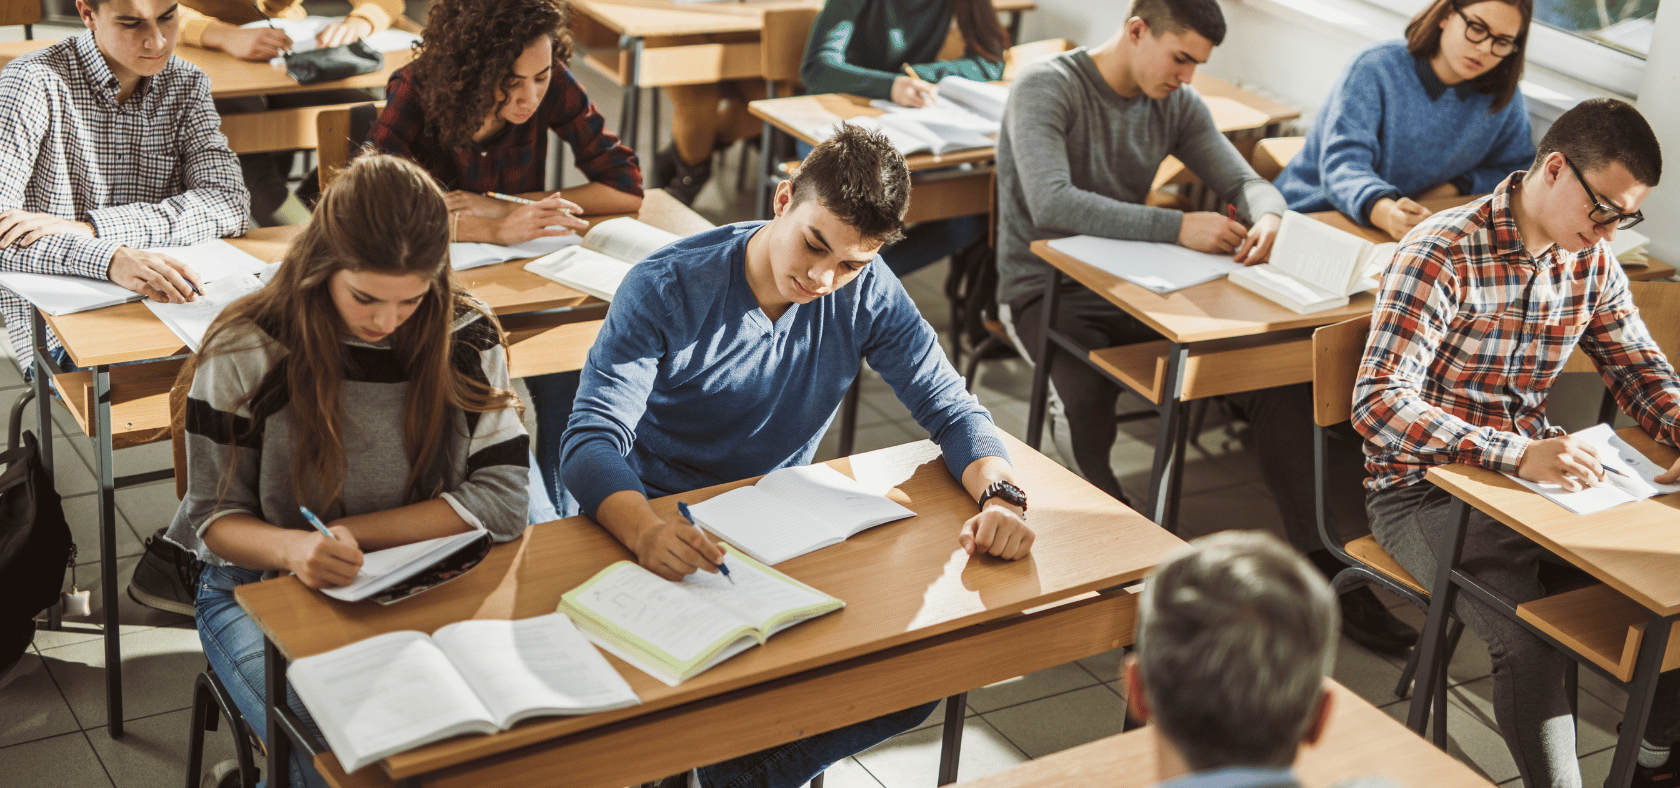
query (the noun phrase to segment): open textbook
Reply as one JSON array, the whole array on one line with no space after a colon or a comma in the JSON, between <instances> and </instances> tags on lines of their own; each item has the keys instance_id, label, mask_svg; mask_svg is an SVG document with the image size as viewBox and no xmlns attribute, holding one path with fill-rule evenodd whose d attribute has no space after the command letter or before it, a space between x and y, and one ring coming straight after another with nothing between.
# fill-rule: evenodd
<instances>
[{"instance_id":1,"label":"open textbook","mask_svg":"<svg viewBox=\"0 0 1680 788\"><path fill-rule=\"evenodd\" d=\"M783 468L766 475L754 485L732 490L690 507L695 522L763 563L773 565L842 541L868 528L913 516L914 512L883 496L872 493L856 481L824 464Z\"/></svg>"},{"instance_id":2,"label":"open textbook","mask_svg":"<svg viewBox=\"0 0 1680 788\"><path fill-rule=\"evenodd\" d=\"M29 301L47 315L60 316L140 300L142 295L109 281L78 276L8 272L0 274L0 285ZM151 248L147 251L169 256L194 270L206 285L225 277L260 273L266 265L260 260L221 239L215 239L187 246Z\"/></svg>"},{"instance_id":3,"label":"open textbook","mask_svg":"<svg viewBox=\"0 0 1680 788\"><path fill-rule=\"evenodd\" d=\"M870 105L888 114L919 121L928 128L954 127L989 135L1000 133L1003 111L1008 98L1009 87L970 80L957 76L946 76L937 82L938 96L935 105L917 108L905 107L889 100L871 100Z\"/></svg>"},{"instance_id":4,"label":"open textbook","mask_svg":"<svg viewBox=\"0 0 1680 788\"><path fill-rule=\"evenodd\" d=\"M1538 483L1507 474L1516 481L1577 514L1588 514L1657 495L1680 492L1680 484L1659 484L1654 479L1668 469L1646 457L1616 434L1609 424L1600 424L1573 434L1591 445L1604 466L1616 472L1605 473L1607 480L1604 484L1571 493L1558 485Z\"/></svg>"},{"instance_id":5,"label":"open textbook","mask_svg":"<svg viewBox=\"0 0 1680 788\"><path fill-rule=\"evenodd\" d=\"M996 141L983 132L954 123L936 114L886 113L876 117L860 116L842 120L821 128L806 131L820 143L832 135L842 123L882 133L900 154L907 156L919 153L943 154L957 151L991 147Z\"/></svg>"},{"instance_id":6,"label":"open textbook","mask_svg":"<svg viewBox=\"0 0 1680 788\"><path fill-rule=\"evenodd\" d=\"M1052 248L1127 281L1162 295L1226 276L1243 268L1228 256L1195 251L1176 244L1112 239L1083 235L1048 241Z\"/></svg>"},{"instance_id":7,"label":"open textbook","mask_svg":"<svg viewBox=\"0 0 1680 788\"><path fill-rule=\"evenodd\" d=\"M514 260L544 256L565 248L578 245L582 240L574 233L560 236L541 237L518 244L506 245L478 242L459 242L449 244L451 267L456 270L467 270Z\"/></svg>"},{"instance_id":8,"label":"open textbook","mask_svg":"<svg viewBox=\"0 0 1680 788\"><path fill-rule=\"evenodd\" d=\"M584 236L580 245L563 249L527 263L526 270L604 300L611 301L618 287L633 265L681 237L628 217L621 217L602 222L589 230Z\"/></svg>"},{"instance_id":9,"label":"open textbook","mask_svg":"<svg viewBox=\"0 0 1680 788\"><path fill-rule=\"evenodd\" d=\"M678 582L668 581L629 561L618 561L563 595L560 606L597 645L672 687L755 645L763 645L775 632L844 607L844 601L805 585L726 546L730 579L720 573L696 572Z\"/></svg>"},{"instance_id":10,"label":"open textbook","mask_svg":"<svg viewBox=\"0 0 1680 788\"><path fill-rule=\"evenodd\" d=\"M564 615L552 614L520 620L468 620L444 626L430 636L418 631L399 631L371 637L328 652L295 660L287 676L346 771L353 771L395 753L465 733L495 733L529 717L582 714L636 705L641 702L624 680Z\"/></svg>"},{"instance_id":11,"label":"open textbook","mask_svg":"<svg viewBox=\"0 0 1680 788\"><path fill-rule=\"evenodd\" d=\"M263 282L254 274L240 274L233 276L226 276L206 284L200 297L193 301L178 304L144 299L145 306L192 351L197 352L209 327L228 305L244 296L261 289Z\"/></svg>"},{"instance_id":12,"label":"open textbook","mask_svg":"<svg viewBox=\"0 0 1680 788\"><path fill-rule=\"evenodd\" d=\"M322 589L322 593L337 599L353 602L371 598L383 604L389 604L430 589L459 576L482 561L493 544L487 531L473 530L467 532L365 553L363 564L356 579L347 586Z\"/></svg>"},{"instance_id":13,"label":"open textbook","mask_svg":"<svg viewBox=\"0 0 1680 788\"><path fill-rule=\"evenodd\" d=\"M1374 279L1393 257L1398 243L1377 244L1294 211L1285 214L1268 263L1246 268L1231 274L1232 282L1301 314L1307 314L1346 306L1352 294L1377 286Z\"/></svg>"}]
</instances>

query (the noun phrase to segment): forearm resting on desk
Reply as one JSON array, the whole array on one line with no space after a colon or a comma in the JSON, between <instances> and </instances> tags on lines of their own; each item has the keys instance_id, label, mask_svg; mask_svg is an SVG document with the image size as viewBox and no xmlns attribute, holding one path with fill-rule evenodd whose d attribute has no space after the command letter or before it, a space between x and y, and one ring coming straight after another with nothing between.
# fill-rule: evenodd
<instances>
[{"instance_id":1,"label":"forearm resting on desk","mask_svg":"<svg viewBox=\"0 0 1680 788\"><path fill-rule=\"evenodd\" d=\"M204 532L203 541L212 552L239 567L260 571L279 570L293 573L309 587L318 589L345 585L353 581L362 563L362 553L353 535L345 528L335 527L333 540L317 532L288 529L273 525L246 513L234 513L216 519Z\"/></svg>"},{"instance_id":2,"label":"forearm resting on desk","mask_svg":"<svg viewBox=\"0 0 1680 788\"><path fill-rule=\"evenodd\" d=\"M979 514L965 522L958 536L958 543L970 554L984 553L1011 560L1026 557L1030 552L1035 535L1026 525L1024 510L996 496L986 501ZM977 459L964 468L961 482L970 496L977 500L991 484L1001 481L1013 483L1012 465L1003 457L990 456Z\"/></svg>"}]
</instances>

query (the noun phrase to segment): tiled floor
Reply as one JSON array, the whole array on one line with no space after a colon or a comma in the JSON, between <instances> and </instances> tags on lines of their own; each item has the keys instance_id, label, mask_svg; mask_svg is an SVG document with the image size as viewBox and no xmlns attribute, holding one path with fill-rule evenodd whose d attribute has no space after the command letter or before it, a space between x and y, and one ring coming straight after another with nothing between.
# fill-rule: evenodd
<instances>
[{"instance_id":1,"label":"tiled floor","mask_svg":"<svg viewBox=\"0 0 1680 788\"><path fill-rule=\"evenodd\" d=\"M205 664L190 620L136 606L124 595L121 609L127 732L120 741L108 738L102 692L103 655L97 626L103 615L37 635L34 648L0 691L0 784L46 788L54 786L135 788L183 784L192 678ZM961 765L961 777L973 778L1120 731L1125 704L1115 683L1119 654L1110 652L971 692ZM1233 527L1279 529L1277 515L1263 486L1253 457L1214 415L1187 461L1182 519L1185 533L1195 535ZM1517 783L1516 768L1493 727L1486 648L1468 634L1453 661L1450 722L1452 750L1497 783ZM932 785L937 768L942 710L920 728L834 766L827 777L830 788L903 788ZM60 407L56 457L58 481L81 553L76 578L98 603L98 549L88 443ZM1624 701L1622 693L1583 671L1579 747L1585 785L1600 785L1609 766L1614 730ZM171 481L119 493L118 547L124 583L140 551L140 539L170 519L176 506ZM866 375L855 450L868 450L925 437L878 376ZM1408 705L1391 695L1403 661L1375 654L1343 640L1335 677L1375 704L1402 718ZM1004 430L1024 437L1029 371L1019 360L984 363L975 390ZM746 218L748 198L736 182L734 153L722 158L712 185L701 196L700 207L714 222ZM1152 450L1153 422L1126 424L1113 456L1127 486L1141 490ZM908 278L909 291L938 326L945 320L941 264ZM118 452L118 473L166 467L171 460L165 443ZM616 94L601 80L586 72L581 77L610 120L618 118ZM0 403L9 402L22 383L14 364L0 359ZM226 735L211 735L207 764L232 756ZM823 443L822 456L831 456L837 444L832 430ZM1402 605L1399 614L1421 624L1417 611Z\"/></svg>"}]
</instances>

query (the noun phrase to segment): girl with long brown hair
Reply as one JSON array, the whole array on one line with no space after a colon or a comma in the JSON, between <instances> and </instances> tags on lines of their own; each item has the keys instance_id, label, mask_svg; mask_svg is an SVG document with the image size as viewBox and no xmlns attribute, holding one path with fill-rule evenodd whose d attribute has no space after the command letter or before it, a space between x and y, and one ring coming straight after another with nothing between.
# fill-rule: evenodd
<instances>
[{"instance_id":1,"label":"girl with long brown hair","mask_svg":"<svg viewBox=\"0 0 1680 788\"><path fill-rule=\"evenodd\" d=\"M225 309L182 374L190 384L184 412L187 490L166 537L205 563L197 583L197 624L207 658L258 735L265 736L262 634L233 598L235 586L290 572L311 588L339 587L354 580L365 552L478 529L503 542L521 535L528 519L528 441L509 382L503 333L485 307L454 282L447 257L449 215L441 191L425 170L393 156L367 156L353 163L324 194L311 223L288 250L273 282ZM294 785L324 785L306 761L293 760ZM330 526L331 538L310 527L299 507L308 507ZM309 727L315 725L295 697L288 702Z\"/></svg>"}]
</instances>

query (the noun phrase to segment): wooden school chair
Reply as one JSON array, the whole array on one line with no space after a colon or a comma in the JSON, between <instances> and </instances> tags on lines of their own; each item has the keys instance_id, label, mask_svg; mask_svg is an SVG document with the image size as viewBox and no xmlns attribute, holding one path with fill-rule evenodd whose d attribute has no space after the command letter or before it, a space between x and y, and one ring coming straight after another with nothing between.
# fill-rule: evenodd
<instances>
[{"instance_id":1,"label":"wooden school chair","mask_svg":"<svg viewBox=\"0 0 1680 788\"><path fill-rule=\"evenodd\" d=\"M1274 180L1295 156L1304 148L1305 137L1275 137L1258 140L1251 156L1251 165L1259 176L1269 181Z\"/></svg>"},{"instance_id":2,"label":"wooden school chair","mask_svg":"<svg viewBox=\"0 0 1680 788\"><path fill-rule=\"evenodd\" d=\"M760 45L761 67L766 86L766 97L771 99L794 94L802 89L800 73L807 39L819 9L813 7L769 9L764 14ZM782 164L773 153L779 133L769 121L764 121L762 133L760 171L755 204L758 218L769 219L770 197L777 182L778 169Z\"/></svg>"},{"instance_id":3,"label":"wooden school chair","mask_svg":"<svg viewBox=\"0 0 1680 788\"><path fill-rule=\"evenodd\" d=\"M369 130L385 106L385 102L374 102L323 109L315 116L317 161L320 191L324 191L334 178L348 166L353 151L363 143Z\"/></svg>"},{"instance_id":4,"label":"wooden school chair","mask_svg":"<svg viewBox=\"0 0 1680 788\"><path fill-rule=\"evenodd\" d=\"M24 29L24 40L33 40L33 26L41 22L43 17L43 5L42 0L0 0L0 25L8 26L15 25L22 25Z\"/></svg>"}]
</instances>

